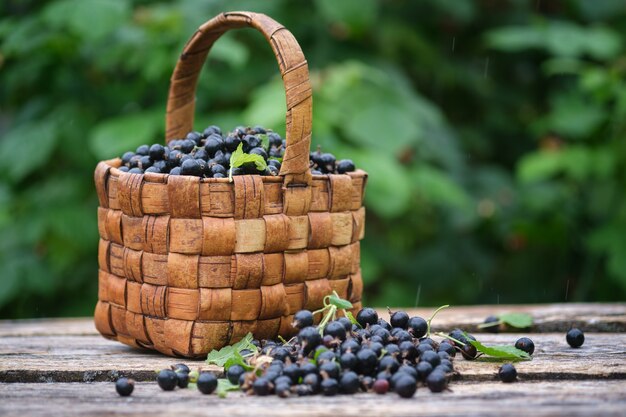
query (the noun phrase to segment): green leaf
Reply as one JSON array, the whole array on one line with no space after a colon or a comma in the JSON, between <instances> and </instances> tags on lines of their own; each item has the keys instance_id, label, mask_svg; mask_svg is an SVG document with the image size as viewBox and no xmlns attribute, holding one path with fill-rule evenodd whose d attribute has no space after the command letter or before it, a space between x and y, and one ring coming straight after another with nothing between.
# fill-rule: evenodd
<instances>
[{"instance_id":1,"label":"green leaf","mask_svg":"<svg viewBox=\"0 0 626 417\"><path fill-rule=\"evenodd\" d=\"M335 293L334 293L329 296L328 302L333 305L340 309L350 309L354 306L350 302L341 298Z\"/></svg>"},{"instance_id":2,"label":"green leaf","mask_svg":"<svg viewBox=\"0 0 626 417\"><path fill-rule=\"evenodd\" d=\"M527 328L533 325L533 319L531 315L526 313L504 313L496 315L500 320L510 326L517 328Z\"/></svg>"},{"instance_id":3,"label":"green leaf","mask_svg":"<svg viewBox=\"0 0 626 417\"><path fill-rule=\"evenodd\" d=\"M468 338L469 343L470 343L480 352L488 356L501 359L512 360L529 360L531 356L527 353L510 345L498 345L489 347L484 345L478 341L472 340Z\"/></svg>"},{"instance_id":4,"label":"green leaf","mask_svg":"<svg viewBox=\"0 0 626 417\"><path fill-rule=\"evenodd\" d=\"M252 333L248 333L242 340L230 346L226 346L218 350L213 350L207 355L206 364L214 364L223 367L231 360L237 360L237 356L241 357L240 352L245 349L248 349L254 352L258 351L257 347L252 343L253 337Z\"/></svg>"},{"instance_id":5,"label":"green leaf","mask_svg":"<svg viewBox=\"0 0 626 417\"><path fill-rule=\"evenodd\" d=\"M56 28L67 28L76 34L88 40L95 40L100 39L111 33L123 24L131 16L131 9L128 0L59 0L61 1L52 2L43 12L44 19L47 23Z\"/></svg>"},{"instance_id":6,"label":"green leaf","mask_svg":"<svg viewBox=\"0 0 626 417\"><path fill-rule=\"evenodd\" d=\"M96 126L89 139L89 146L94 155L99 159L109 159L120 155L129 150L133 150L140 145L152 143L161 127L160 123L162 116L159 112L145 112L122 116L107 120Z\"/></svg>"},{"instance_id":7,"label":"green leaf","mask_svg":"<svg viewBox=\"0 0 626 417\"><path fill-rule=\"evenodd\" d=\"M10 131L4 136L0 142L0 172L4 173L14 182L18 182L34 171L44 165L49 158L56 144L58 136L57 126L54 122L46 121L35 121L30 123L22 125Z\"/></svg>"},{"instance_id":8,"label":"green leaf","mask_svg":"<svg viewBox=\"0 0 626 417\"><path fill-rule=\"evenodd\" d=\"M269 139L267 135L268 134L258 134L260 135L256 135L260 138L262 146L266 151L269 151Z\"/></svg>"},{"instance_id":9,"label":"green leaf","mask_svg":"<svg viewBox=\"0 0 626 417\"><path fill-rule=\"evenodd\" d=\"M227 371L231 366L235 365L239 365L243 367L243 368L247 370L251 370L254 368L248 364L243 357L238 351L234 350L233 354L229 358L224 365L224 370Z\"/></svg>"},{"instance_id":10,"label":"green leaf","mask_svg":"<svg viewBox=\"0 0 626 417\"><path fill-rule=\"evenodd\" d=\"M226 397L228 392L231 391L237 391L241 388L236 384L232 384L228 379L222 378L218 380L218 384L216 392L217 394L220 398L224 398Z\"/></svg>"},{"instance_id":11,"label":"green leaf","mask_svg":"<svg viewBox=\"0 0 626 417\"><path fill-rule=\"evenodd\" d=\"M267 164L261 155L253 154L248 154L244 153L242 148L243 144L240 143L236 150L231 154L230 163L231 168L229 171L229 177L232 170L232 168L241 166L248 163L254 163L258 171L263 171L267 168Z\"/></svg>"}]
</instances>

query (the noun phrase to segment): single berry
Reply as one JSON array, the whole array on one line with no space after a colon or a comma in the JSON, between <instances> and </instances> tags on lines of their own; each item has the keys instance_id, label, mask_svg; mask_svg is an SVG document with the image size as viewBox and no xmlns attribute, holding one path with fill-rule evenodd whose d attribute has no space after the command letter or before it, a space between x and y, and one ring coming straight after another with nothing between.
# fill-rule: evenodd
<instances>
[{"instance_id":1,"label":"single berry","mask_svg":"<svg viewBox=\"0 0 626 417\"><path fill-rule=\"evenodd\" d=\"M176 372L177 378L177 384L179 388L187 388L189 383L189 375L187 372L179 371L181 372Z\"/></svg>"},{"instance_id":2,"label":"single berry","mask_svg":"<svg viewBox=\"0 0 626 417\"><path fill-rule=\"evenodd\" d=\"M526 337L521 337L523 338L518 339L515 344L515 348L519 349L529 354L530 355L532 355L535 349L534 343L530 338Z\"/></svg>"},{"instance_id":3,"label":"single berry","mask_svg":"<svg viewBox=\"0 0 626 417\"><path fill-rule=\"evenodd\" d=\"M352 160L346 159L337 162L336 166L336 170L338 174L343 174L349 172L351 172L355 170L355 165Z\"/></svg>"},{"instance_id":4,"label":"single berry","mask_svg":"<svg viewBox=\"0 0 626 417\"><path fill-rule=\"evenodd\" d=\"M137 148L135 153L138 155L145 156L149 155L149 149L150 149L148 145L142 145Z\"/></svg>"},{"instance_id":5,"label":"single berry","mask_svg":"<svg viewBox=\"0 0 626 417\"><path fill-rule=\"evenodd\" d=\"M128 379L123 377L117 380L115 386L117 393L121 396L129 396L132 394L134 387L134 382L132 379Z\"/></svg>"},{"instance_id":6,"label":"single berry","mask_svg":"<svg viewBox=\"0 0 626 417\"><path fill-rule=\"evenodd\" d=\"M169 391L174 390L178 382L177 373L170 369L162 369L157 376L157 380L159 387L165 391Z\"/></svg>"},{"instance_id":7,"label":"single berry","mask_svg":"<svg viewBox=\"0 0 626 417\"><path fill-rule=\"evenodd\" d=\"M357 354L358 363L357 368L360 374L365 374L369 375L376 369L377 363L377 356L374 351L368 348L362 348Z\"/></svg>"},{"instance_id":8,"label":"single berry","mask_svg":"<svg viewBox=\"0 0 626 417\"><path fill-rule=\"evenodd\" d=\"M332 378L337 379L339 378L340 371L340 368L338 363L334 361L329 361L324 363L319 366L319 370L321 375L324 375L324 372L328 377Z\"/></svg>"},{"instance_id":9,"label":"single berry","mask_svg":"<svg viewBox=\"0 0 626 417\"><path fill-rule=\"evenodd\" d=\"M483 328L486 332L493 333L498 333L499 331L499 326L500 320L497 316L491 315L485 319L483 323L485 324L492 323L497 323L499 324L495 324Z\"/></svg>"},{"instance_id":10,"label":"single berry","mask_svg":"<svg viewBox=\"0 0 626 417\"><path fill-rule=\"evenodd\" d=\"M202 168L198 160L192 158L184 161L181 166L181 174L184 175L198 176L202 175Z\"/></svg>"},{"instance_id":11,"label":"single berry","mask_svg":"<svg viewBox=\"0 0 626 417\"><path fill-rule=\"evenodd\" d=\"M433 350L429 350L422 353L419 357L420 361L425 361L430 363L433 367L433 368L439 365L441 361L441 359L439 355Z\"/></svg>"},{"instance_id":12,"label":"single berry","mask_svg":"<svg viewBox=\"0 0 626 417\"><path fill-rule=\"evenodd\" d=\"M407 374L411 376L415 379L417 380L418 378L418 374L416 368L408 364L404 364L398 368L397 373L403 373Z\"/></svg>"},{"instance_id":13,"label":"single berry","mask_svg":"<svg viewBox=\"0 0 626 417\"><path fill-rule=\"evenodd\" d=\"M256 154L262 156L264 160L267 160L268 159L268 155L266 151L261 147L260 146L258 147L252 148L249 152L249 154Z\"/></svg>"},{"instance_id":14,"label":"single berry","mask_svg":"<svg viewBox=\"0 0 626 417\"><path fill-rule=\"evenodd\" d=\"M387 370L391 373L395 373L398 369L400 365L396 359L394 357L390 356L384 356L380 361L378 365L378 370L381 371Z\"/></svg>"},{"instance_id":15,"label":"single berry","mask_svg":"<svg viewBox=\"0 0 626 417\"><path fill-rule=\"evenodd\" d=\"M394 391L400 396L404 398L411 398L415 393L417 389L417 382L411 375L401 373L396 375L402 375L394 382Z\"/></svg>"},{"instance_id":16,"label":"single berry","mask_svg":"<svg viewBox=\"0 0 626 417\"><path fill-rule=\"evenodd\" d=\"M154 166L149 166L145 171L145 173L161 173L161 170L158 168Z\"/></svg>"},{"instance_id":17,"label":"single berry","mask_svg":"<svg viewBox=\"0 0 626 417\"><path fill-rule=\"evenodd\" d=\"M320 382L321 378L317 374L313 373L309 373L303 377L303 384L304 384L310 387L311 391L313 394L317 394L319 392L320 388Z\"/></svg>"},{"instance_id":18,"label":"single berry","mask_svg":"<svg viewBox=\"0 0 626 417\"><path fill-rule=\"evenodd\" d=\"M392 327L396 328L400 328L406 330L408 325L409 320L409 316L406 312L402 311L397 311L390 315L390 323Z\"/></svg>"},{"instance_id":19,"label":"single berry","mask_svg":"<svg viewBox=\"0 0 626 417\"><path fill-rule=\"evenodd\" d=\"M303 376L300 367L296 364L291 364L285 366L282 371L283 375L288 377L291 379L292 383L298 383L299 379Z\"/></svg>"},{"instance_id":20,"label":"single berry","mask_svg":"<svg viewBox=\"0 0 626 417\"><path fill-rule=\"evenodd\" d=\"M298 340L301 344L303 348L304 353L307 354L313 350L322 343L322 337L319 332L318 329L312 326L303 328L298 335Z\"/></svg>"},{"instance_id":21,"label":"single berry","mask_svg":"<svg viewBox=\"0 0 626 417\"><path fill-rule=\"evenodd\" d=\"M196 383L198 390L204 394L211 394L217 387L218 381L216 377L212 373L208 372L201 372L198 377Z\"/></svg>"},{"instance_id":22,"label":"single berry","mask_svg":"<svg viewBox=\"0 0 626 417\"><path fill-rule=\"evenodd\" d=\"M275 389L275 394L281 398L286 398L290 396L291 392L291 386L286 384L276 384Z\"/></svg>"},{"instance_id":23,"label":"single berry","mask_svg":"<svg viewBox=\"0 0 626 417\"><path fill-rule=\"evenodd\" d=\"M387 393L389 389L389 384L388 380L384 379L378 379L373 383L372 387L373 391L377 393L382 395Z\"/></svg>"},{"instance_id":24,"label":"single berry","mask_svg":"<svg viewBox=\"0 0 626 417\"><path fill-rule=\"evenodd\" d=\"M566 336L566 340L569 345L574 348L578 348L582 346L584 342L585 338L584 334L580 329L576 328L572 328L567 332Z\"/></svg>"},{"instance_id":25,"label":"single berry","mask_svg":"<svg viewBox=\"0 0 626 417\"><path fill-rule=\"evenodd\" d=\"M328 323L324 329L324 335L329 335L342 341L346 340L346 330L343 324L337 321L333 321Z\"/></svg>"},{"instance_id":26,"label":"single berry","mask_svg":"<svg viewBox=\"0 0 626 417\"><path fill-rule=\"evenodd\" d=\"M416 338L422 338L427 333L428 329L428 324L426 320L420 317L411 317L408 322L407 327L408 325L408 331Z\"/></svg>"},{"instance_id":27,"label":"single berry","mask_svg":"<svg viewBox=\"0 0 626 417\"><path fill-rule=\"evenodd\" d=\"M129 172L130 169L126 166L122 166L118 168L120 171L125 172Z\"/></svg>"},{"instance_id":28,"label":"single berry","mask_svg":"<svg viewBox=\"0 0 626 417\"><path fill-rule=\"evenodd\" d=\"M378 320L378 314L374 309L366 307L360 310L357 314L356 319L359 324L365 329L369 324L371 326L377 324Z\"/></svg>"},{"instance_id":29,"label":"single berry","mask_svg":"<svg viewBox=\"0 0 626 417\"><path fill-rule=\"evenodd\" d=\"M203 134L205 137L211 136L209 135L214 134L221 135L222 133L221 129L218 126L212 125L204 129Z\"/></svg>"},{"instance_id":30,"label":"single berry","mask_svg":"<svg viewBox=\"0 0 626 417\"><path fill-rule=\"evenodd\" d=\"M340 387L341 392L348 394L352 394L356 393L359 389L360 383L358 375L355 372L349 371L344 373L341 377L339 381Z\"/></svg>"},{"instance_id":31,"label":"single berry","mask_svg":"<svg viewBox=\"0 0 626 417\"><path fill-rule=\"evenodd\" d=\"M355 370L358 363L358 361L357 357L354 353L350 352L346 352L341 355L340 360L340 364L342 368L346 369Z\"/></svg>"},{"instance_id":32,"label":"single berry","mask_svg":"<svg viewBox=\"0 0 626 417\"><path fill-rule=\"evenodd\" d=\"M505 364L501 366L498 372L498 375L501 381L507 383L513 382L516 380L517 376L517 372L515 368L512 364L508 363L510 364Z\"/></svg>"},{"instance_id":33,"label":"single berry","mask_svg":"<svg viewBox=\"0 0 626 417\"><path fill-rule=\"evenodd\" d=\"M241 375L245 373L245 369L240 365L236 364L229 367L226 373L227 379L233 384L237 384Z\"/></svg>"},{"instance_id":34,"label":"single berry","mask_svg":"<svg viewBox=\"0 0 626 417\"><path fill-rule=\"evenodd\" d=\"M307 362L301 364L300 367L302 374L306 376L306 375L311 374L319 374L319 371L316 364L307 361Z\"/></svg>"},{"instance_id":35,"label":"single berry","mask_svg":"<svg viewBox=\"0 0 626 417\"><path fill-rule=\"evenodd\" d=\"M132 158L133 157L135 156L135 153L130 151L125 153L124 153L121 158L124 165L128 164Z\"/></svg>"},{"instance_id":36,"label":"single berry","mask_svg":"<svg viewBox=\"0 0 626 417\"><path fill-rule=\"evenodd\" d=\"M129 170L128 173L135 174L142 174L144 173L143 169L136 167Z\"/></svg>"},{"instance_id":37,"label":"single berry","mask_svg":"<svg viewBox=\"0 0 626 417\"><path fill-rule=\"evenodd\" d=\"M196 144L197 143L192 140L186 139L182 141L180 145L180 149L183 153L188 154L192 152L196 145Z\"/></svg>"},{"instance_id":38,"label":"single berry","mask_svg":"<svg viewBox=\"0 0 626 417\"><path fill-rule=\"evenodd\" d=\"M253 382L252 387L254 394L260 396L266 396L270 394L271 390L271 383L267 378L263 377L259 377Z\"/></svg>"},{"instance_id":39,"label":"single berry","mask_svg":"<svg viewBox=\"0 0 626 417\"><path fill-rule=\"evenodd\" d=\"M455 357L456 353L456 349L451 344L446 341L445 341L440 344L438 348L438 352L445 352L451 357Z\"/></svg>"},{"instance_id":40,"label":"single berry","mask_svg":"<svg viewBox=\"0 0 626 417\"><path fill-rule=\"evenodd\" d=\"M206 139L204 148L208 155L212 158L216 153L216 152L224 149L224 140L218 135L211 135Z\"/></svg>"},{"instance_id":41,"label":"single berry","mask_svg":"<svg viewBox=\"0 0 626 417\"><path fill-rule=\"evenodd\" d=\"M332 378L325 378L321 383L321 390L324 396L334 396L338 393L339 389L339 384L337 380Z\"/></svg>"},{"instance_id":42,"label":"single berry","mask_svg":"<svg viewBox=\"0 0 626 417\"><path fill-rule=\"evenodd\" d=\"M169 173L171 175L182 175L181 173L182 169L179 167L175 167L171 169Z\"/></svg>"},{"instance_id":43,"label":"single berry","mask_svg":"<svg viewBox=\"0 0 626 417\"><path fill-rule=\"evenodd\" d=\"M165 154L165 147L162 145L158 144L154 144L150 146L149 151L149 156L153 161L161 160L164 158Z\"/></svg>"},{"instance_id":44,"label":"single berry","mask_svg":"<svg viewBox=\"0 0 626 417\"><path fill-rule=\"evenodd\" d=\"M428 375L426 379L426 383L431 392L436 393L442 392L446 389L447 383L447 379L445 373L437 370L432 372Z\"/></svg>"},{"instance_id":45,"label":"single berry","mask_svg":"<svg viewBox=\"0 0 626 417\"><path fill-rule=\"evenodd\" d=\"M186 140L190 140L193 141L196 146L199 146L203 138L203 135L199 132L191 132L186 135Z\"/></svg>"},{"instance_id":46,"label":"single berry","mask_svg":"<svg viewBox=\"0 0 626 417\"><path fill-rule=\"evenodd\" d=\"M268 136L270 146L273 147L280 147L282 144L282 139L279 134L278 134L274 132L270 132L267 136Z\"/></svg>"},{"instance_id":47,"label":"single berry","mask_svg":"<svg viewBox=\"0 0 626 417\"><path fill-rule=\"evenodd\" d=\"M433 366L428 362L422 361L417 364L416 369L418 375L418 379L421 381L425 381L427 377L433 370Z\"/></svg>"},{"instance_id":48,"label":"single berry","mask_svg":"<svg viewBox=\"0 0 626 417\"><path fill-rule=\"evenodd\" d=\"M467 360L472 360L476 358L478 352L477 351L476 347L468 343L466 344L460 348L463 358Z\"/></svg>"}]
</instances>

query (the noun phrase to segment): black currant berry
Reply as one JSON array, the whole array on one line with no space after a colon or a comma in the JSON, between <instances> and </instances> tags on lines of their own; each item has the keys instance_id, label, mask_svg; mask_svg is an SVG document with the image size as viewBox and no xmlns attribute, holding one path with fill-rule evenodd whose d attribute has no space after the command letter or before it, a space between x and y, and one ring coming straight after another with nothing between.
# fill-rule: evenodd
<instances>
[{"instance_id":1,"label":"black currant berry","mask_svg":"<svg viewBox=\"0 0 626 417\"><path fill-rule=\"evenodd\" d=\"M349 172L351 172L355 170L355 165L352 160L346 159L337 162L336 166L336 170L338 174L343 174Z\"/></svg>"},{"instance_id":2,"label":"black currant berry","mask_svg":"<svg viewBox=\"0 0 626 417\"><path fill-rule=\"evenodd\" d=\"M198 390L204 394L211 394L217 387L218 381L216 377L212 373L208 372L201 372L198 377L196 383Z\"/></svg>"},{"instance_id":3,"label":"black currant berry","mask_svg":"<svg viewBox=\"0 0 626 417\"><path fill-rule=\"evenodd\" d=\"M298 340L301 344L303 348L304 353L307 354L312 351L318 346L322 343L322 337L319 332L318 329L312 326L303 328L298 335Z\"/></svg>"},{"instance_id":4,"label":"black currant berry","mask_svg":"<svg viewBox=\"0 0 626 417\"><path fill-rule=\"evenodd\" d=\"M281 398L286 398L290 396L291 394L291 386L286 384L277 384L275 387L275 394Z\"/></svg>"},{"instance_id":5,"label":"black currant berry","mask_svg":"<svg viewBox=\"0 0 626 417\"><path fill-rule=\"evenodd\" d=\"M419 361L425 361L430 363L433 367L433 368L439 365L441 361L441 359L437 353L432 350L428 351L426 351L421 354L419 359L421 360Z\"/></svg>"},{"instance_id":6,"label":"black currant berry","mask_svg":"<svg viewBox=\"0 0 626 417\"><path fill-rule=\"evenodd\" d=\"M282 144L282 138L278 134L274 132L270 132L267 136L268 136L270 147L280 147Z\"/></svg>"},{"instance_id":7,"label":"black currant berry","mask_svg":"<svg viewBox=\"0 0 626 417\"><path fill-rule=\"evenodd\" d=\"M184 372L188 373L191 372L189 367L186 364L182 363L177 363L179 364L172 365L171 368L176 372Z\"/></svg>"},{"instance_id":8,"label":"black currant berry","mask_svg":"<svg viewBox=\"0 0 626 417\"><path fill-rule=\"evenodd\" d=\"M315 394L319 393L320 387L320 383L321 379L318 374L313 373L309 373L303 377L303 384L304 384L310 387L312 393Z\"/></svg>"},{"instance_id":9,"label":"black currant berry","mask_svg":"<svg viewBox=\"0 0 626 417\"><path fill-rule=\"evenodd\" d=\"M431 392L435 393L439 393L445 390L447 385L447 380L446 375L443 371L435 370L429 374L426 379L426 383Z\"/></svg>"},{"instance_id":10,"label":"black currant berry","mask_svg":"<svg viewBox=\"0 0 626 417\"><path fill-rule=\"evenodd\" d=\"M341 355L340 360L340 364L343 369L348 369L352 370L356 369L358 362L357 356L351 352L346 352Z\"/></svg>"},{"instance_id":11,"label":"black currant berry","mask_svg":"<svg viewBox=\"0 0 626 417\"><path fill-rule=\"evenodd\" d=\"M176 372L177 378L177 386L180 388L187 388L189 383L189 374L186 372L181 372Z\"/></svg>"},{"instance_id":12,"label":"black currant berry","mask_svg":"<svg viewBox=\"0 0 626 417\"><path fill-rule=\"evenodd\" d=\"M302 329L306 327L313 326L314 320L312 312L308 310L301 310L296 312L294 316L294 321L292 325L298 329Z\"/></svg>"},{"instance_id":13,"label":"black currant berry","mask_svg":"<svg viewBox=\"0 0 626 417\"><path fill-rule=\"evenodd\" d=\"M224 139L224 147L227 151L232 152L234 152L237 148L241 142L240 138L236 136L232 136L230 135L225 138Z\"/></svg>"},{"instance_id":14,"label":"black currant berry","mask_svg":"<svg viewBox=\"0 0 626 417\"><path fill-rule=\"evenodd\" d=\"M407 374L411 376L415 379L417 380L418 378L418 374L415 367L412 366L407 364L404 364L398 368L397 373L403 373Z\"/></svg>"},{"instance_id":15,"label":"black currant berry","mask_svg":"<svg viewBox=\"0 0 626 417\"><path fill-rule=\"evenodd\" d=\"M154 144L150 146L149 151L149 157L154 161L161 160L164 158L165 154L165 147L162 145L158 144Z\"/></svg>"},{"instance_id":16,"label":"black currant berry","mask_svg":"<svg viewBox=\"0 0 626 417\"><path fill-rule=\"evenodd\" d=\"M254 394L260 396L266 396L270 394L271 390L271 383L267 378L263 377L259 377L253 382L252 387Z\"/></svg>"},{"instance_id":17,"label":"black currant berry","mask_svg":"<svg viewBox=\"0 0 626 417\"><path fill-rule=\"evenodd\" d=\"M346 330L343 324L337 321L333 321L328 323L324 329L324 334L329 335L342 341L346 340Z\"/></svg>"},{"instance_id":18,"label":"black currant berry","mask_svg":"<svg viewBox=\"0 0 626 417\"><path fill-rule=\"evenodd\" d=\"M499 333L499 324L495 324L490 326L482 328L487 332L492 333ZM500 319L494 315L490 315L485 319L483 323L487 324L490 323L499 323Z\"/></svg>"},{"instance_id":19,"label":"black currant berry","mask_svg":"<svg viewBox=\"0 0 626 417\"><path fill-rule=\"evenodd\" d=\"M135 174L142 174L144 173L143 169L136 167L135 168L131 168L128 172L128 173Z\"/></svg>"},{"instance_id":20,"label":"black currant berry","mask_svg":"<svg viewBox=\"0 0 626 417\"><path fill-rule=\"evenodd\" d=\"M235 364L229 367L226 373L227 379L233 384L237 384L241 375L245 373L245 369L240 365Z\"/></svg>"},{"instance_id":21,"label":"black currant berry","mask_svg":"<svg viewBox=\"0 0 626 417\"><path fill-rule=\"evenodd\" d=\"M132 379L128 379L123 377L117 380L115 386L117 393L121 396L130 396L132 393L134 389L134 382Z\"/></svg>"},{"instance_id":22,"label":"black currant berry","mask_svg":"<svg viewBox=\"0 0 626 417\"><path fill-rule=\"evenodd\" d=\"M422 338L427 333L428 329L428 324L426 320L420 317L415 316L410 318L407 325L408 327L408 331L416 338Z\"/></svg>"},{"instance_id":23,"label":"black currant berry","mask_svg":"<svg viewBox=\"0 0 626 417\"><path fill-rule=\"evenodd\" d=\"M202 168L198 160L192 158L184 161L181 166L181 174L184 175L198 176L202 175Z\"/></svg>"},{"instance_id":24,"label":"black currant berry","mask_svg":"<svg viewBox=\"0 0 626 417\"><path fill-rule=\"evenodd\" d=\"M369 324L371 326L378 323L378 314L374 309L366 307L360 310L357 314L356 319L359 324L365 329Z\"/></svg>"},{"instance_id":25,"label":"black currant berry","mask_svg":"<svg viewBox=\"0 0 626 417\"><path fill-rule=\"evenodd\" d=\"M183 153L188 154L192 152L196 145L196 143L192 140L186 139L182 141L180 145L180 149Z\"/></svg>"},{"instance_id":26,"label":"black currant berry","mask_svg":"<svg viewBox=\"0 0 626 417\"><path fill-rule=\"evenodd\" d=\"M580 329L576 328L572 328L567 332L566 336L566 340L569 345L574 348L578 348L582 346L584 344L585 338L584 334Z\"/></svg>"},{"instance_id":27,"label":"black currant berry","mask_svg":"<svg viewBox=\"0 0 626 417\"><path fill-rule=\"evenodd\" d=\"M321 390L323 395L328 396L335 396L339 391L339 384L337 380L332 378L325 378L321 383Z\"/></svg>"},{"instance_id":28,"label":"black currant berry","mask_svg":"<svg viewBox=\"0 0 626 417\"><path fill-rule=\"evenodd\" d=\"M292 383L298 383L299 379L303 376L300 367L296 364L291 364L285 366L282 371L283 375L288 377L291 379Z\"/></svg>"},{"instance_id":29,"label":"black currant berry","mask_svg":"<svg viewBox=\"0 0 626 417\"><path fill-rule=\"evenodd\" d=\"M522 337L516 341L515 346L516 348L521 350L529 354L530 355L532 355L535 349L534 343L530 338L526 337Z\"/></svg>"},{"instance_id":30,"label":"black currant berry","mask_svg":"<svg viewBox=\"0 0 626 417\"><path fill-rule=\"evenodd\" d=\"M175 167L171 169L169 173L171 175L182 175L181 173L182 169L179 167Z\"/></svg>"},{"instance_id":31,"label":"black currant berry","mask_svg":"<svg viewBox=\"0 0 626 417\"><path fill-rule=\"evenodd\" d=\"M404 398L411 398L415 393L417 389L417 383L415 379L411 376L406 374L400 373L400 377L395 381L394 386L394 391L399 395Z\"/></svg>"},{"instance_id":32,"label":"black currant berry","mask_svg":"<svg viewBox=\"0 0 626 417\"><path fill-rule=\"evenodd\" d=\"M206 138L207 137L213 134L216 134L221 136L222 132L220 128L218 126L212 125L204 129L203 134Z\"/></svg>"},{"instance_id":33,"label":"black currant berry","mask_svg":"<svg viewBox=\"0 0 626 417\"><path fill-rule=\"evenodd\" d=\"M118 168L120 171L125 172L129 172L130 169L126 166L122 166Z\"/></svg>"},{"instance_id":34,"label":"black currant berry","mask_svg":"<svg viewBox=\"0 0 626 417\"><path fill-rule=\"evenodd\" d=\"M138 155L144 156L148 156L149 154L149 146L147 145L142 145L137 148L135 153Z\"/></svg>"},{"instance_id":35,"label":"black currant berry","mask_svg":"<svg viewBox=\"0 0 626 417\"><path fill-rule=\"evenodd\" d=\"M341 377L339 381L340 387L341 392L347 394L352 394L356 393L359 389L360 383L358 375L355 372L349 371L344 373Z\"/></svg>"},{"instance_id":36,"label":"black currant berry","mask_svg":"<svg viewBox=\"0 0 626 417\"><path fill-rule=\"evenodd\" d=\"M319 370L321 375L324 375L324 372L328 377L332 378L337 379L339 378L340 371L340 368L338 363L334 361L329 361L324 363L319 366Z\"/></svg>"},{"instance_id":37,"label":"black currant berry","mask_svg":"<svg viewBox=\"0 0 626 417\"><path fill-rule=\"evenodd\" d=\"M428 362L422 361L417 364L416 369L418 375L418 379L421 381L425 381L427 376L432 372L433 368L433 366Z\"/></svg>"},{"instance_id":38,"label":"black currant berry","mask_svg":"<svg viewBox=\"0 0 626 417\"><path fill-rule=\"evenodd\" d=\"M454 357L456 354L456 349L451 344L446 341L445 341L440 344L438 348L438 352L446 352L450 357Z\"/></svg>"},{"instance_id":39,"label":"black currant berry","mask_svg":"<svg viewBox=\"0 0 626 417\"><path fill-rule=\"evenodd\" d=\"M517 372L515 368L512 364L508 363L510 364L505 364L501 366L499 370L498 375L501 381L507 383L513 382L516 380L517 376Z\"/></svg>"},{"instance_id":40,"label":"black currant berry","mask_svg":"<svg viewBox=\"0 0 626 417\"><path fill-rule=\"evenodd\" d=\"M211 135L206 139L204 148L208 155L212 158L216 153L216 152L224 149L224 141L221 136L215 135Z\"/></svg>"},{"instance_id":41,"label":"black currant berry","mask_svg":"<svg viewBox=\"0 0 626 417\"><path fill-rule=\"evenodd\" d=\"M408 325L409 320L409 316L406 312L402 311L397 311L390 315L390 323L392 327L396 328L400 328L406 330Z\"/></svg>"},{"instance_id":42,"label":"black currant berry","mask_svg":"<svg viewBox=\"0 0 626 417\"><path fill-rule=\"evenodd\" d=\"M121 158L123 164L125 165L129 163L133 156L134 158L135 154L136 153L128 151L124 153Z\"/></svg>"},{"instance_id":43,"label":"black currant berry","mask_svg":"<svg viewBox=\"0 0 626 417\"><path fill-rule=\"evenodd\" d=\"M468 343L461 347L460 350L462 355L464 359L468 360L472 360L476 358L477 352L478 354L476 347Z\"/></svg>"},{"instance_id":44,"label":"black currant berry","mask_svg":"<svg viewBox=\"0 0 626 417\"><path fill-rule=\"evenodd\" d=\"M357 368L360 374L364 374L369 375L376 369L377 363L377 356L374 351L368 348L363 348L356 354L358 361Z\"/></svg>"},{"instance_id":45,"label":"black currant berry","mask_svg":"<svg viewBox=\"0 0 626 417\"><path fill-rule=\"evenodd\" d=\"M160 388L166 391L170 391L175 389L178 382L177 373L170 369L164 369L159 372L157 377L157 381Z\"/></svg>"},{"instance_id":46,"label":"black currant berry","mask_svg":"<svg viewBox=\"0 0 626 417\"><path fill-rule=\"evenodd\" d=\"M386 370L393 374L394 373L399 369L400 365L396 359L394 357L390 356L384 356L380 361L378 365L378 371L382 371Z\"/></svg>"}]
</instances>

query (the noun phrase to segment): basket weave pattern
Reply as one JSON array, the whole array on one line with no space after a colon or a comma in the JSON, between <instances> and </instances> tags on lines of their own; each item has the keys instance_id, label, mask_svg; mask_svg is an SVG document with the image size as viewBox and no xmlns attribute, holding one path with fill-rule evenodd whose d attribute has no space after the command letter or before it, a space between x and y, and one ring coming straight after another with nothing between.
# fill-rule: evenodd
<instances>
[{"instance_id":1,"label":"basket weave pattern","mask_svg":"<svg viewBox=\"0 0 626 417\"><path fill-rule=\"evenodd\" d=\"M287 92L287 146L279 177L250 175L236 176L232 180L158 174L130 174L117 169L122 162L118 159L100 162L94 172L98 197L99 253L99 287L95 318L96 327L102 335L133 346L154 349L169 355L195 357L237 341L250 331L258 338L274 338L279 334L289 337L294 313L302 308L316 309L322 306L324 297L334 290L359 308L362 291L359 240L363 238L365 213L362 203L367 174L359 170L349 174L311 176L308 166L311 125L311 93L306 62L296 41L288 31L267 16L245 12L221 14L203 25L185 47L171 81L166 128L168 141L192 130L197 78L211 45L228 29L250 26L262 31L274 49Z\"/></svg>"}]
</instances>

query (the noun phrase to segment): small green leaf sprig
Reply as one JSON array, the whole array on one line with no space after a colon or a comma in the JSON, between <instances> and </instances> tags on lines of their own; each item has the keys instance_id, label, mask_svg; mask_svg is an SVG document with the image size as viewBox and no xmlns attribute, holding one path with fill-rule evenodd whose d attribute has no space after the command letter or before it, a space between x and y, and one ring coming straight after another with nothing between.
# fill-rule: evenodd
<instances>
[{"instance_id":1,"label":"small green leaf sprig","mask_svg":"<svg viewBox=\"0 0 626 417\"><path fill-rule=\"evenodd\" d=\"M240 143L235 151L231 155L230 162L229 175L229 179L232 183L232 168L240 167L248 163L254 163L258 171L263 171L267 168L267 164L261 155L253 154L248 154L243 151L243 145L244 144Z\"/></svg>"}]
</instances>

